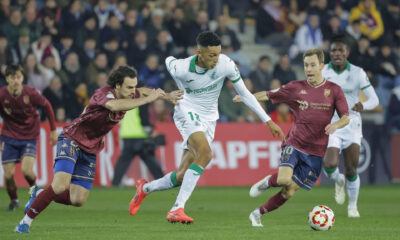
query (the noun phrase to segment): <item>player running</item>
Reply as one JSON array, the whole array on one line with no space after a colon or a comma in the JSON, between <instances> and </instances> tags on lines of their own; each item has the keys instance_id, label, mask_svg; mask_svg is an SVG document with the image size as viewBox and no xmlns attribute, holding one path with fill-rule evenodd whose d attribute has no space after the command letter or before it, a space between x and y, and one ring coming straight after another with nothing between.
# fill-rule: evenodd
<instances>
[{"instance_id":1,"label":"player running","mask_svg":"<svg viewBox=\"0 0 400 240\"><path fill-rule=\"evenodd\" d=\"M109 86L98 89L91 98L88 105L82 114L70 124L63 129L63 133L59 136L57 146L57 153L55 159L54 170L55 174L51 185L44 190L34 189L26 208L26 214L16 227L15 231L21 233L29 233L29 228L34 218L38 216L52 201L66 205L81 206L86 202L95 176L96 154L102 150L104 146L104 137L124 116L126 111L154 101L159 98L163 98L170 101L175 104L177 100L182 98L183 91L175 91L167 94L161 89L154 90L146 88L136 88L137 82L137 72L133 68L127 67L120 67L112 72L107 82Z\"/></svg>"},{"instance_id":2,"label":"player running","mask_svg":"<svg viewBox=\"0 0 400 240\"><path fill-rule=\"evenodd\" d=\"M349 123L347 103L342 90L339 86L324 79L321 72L324 66L324 55L322 49L310 49L303 54L304 68L306 80L292 81L276 90L270 91L264 91L254 94L259 101L270 100L274 103L279 103L283 102L289 105L295 117L295 121L287 135L287 139L282 145L281 159L279 165L278 172L267 176L252 186L250 190L250 197L257 197L264 191L271 187L282 187L281 191L269 199L265 204L251 212L249 217L253 227L262 227L261 216L278 208L291 198L300 187L305 189L310 190L319 177L321 171L323 158L328 142L328 135L345 126ZM331 123L331 119L336 109L340 118L336 121ZM236 96L233 101L241 101L240 97Z\"/></svg>"},{"instance_id":3,"label":"player running","mask_svg":"<svg viewBox=\"0 0 400 240\"><path fill-rule=\"evenodd\" d=\"M366 73L363 69L352 64L347 61L350 49L341 36L337 36L331 41L330 52L331 62L323 68L322 74L326 79L339 85L342 89L345 95L348 104L350 121L349 125L337 131L329 136L328 148L326 152L323 164L324 168L324 173L335 182L335 199L338 204L343 204L345 201L345 185L346 185L349 199L348 206L348 217L360 217L357 207L357 202L360 186L360 179L357 173L362 135L362 124L360 112L364 110L372 110L380 103L374 89L370 83ZM345 170L345 175L341 174L338 167L339 161L339 155L342 150L343 154ZM367 98L366 102L359 102L359 93L361 89ZM337 121L339 118L336 113L332 119L332 122Z\"/></svg>"},{"instance_id":4,"label":"player running","mask_svg":"<svg viewBox=\"0 0 400 240\"><path fill-rule=\"evenodd\" d=\"M8 85L0 88L0 114L3 119L3 125L1 137L2 164L4 172L7 191L11 201L6 210L13 211L19 207L19 203L17 193L17 187L14 178L16 164L20 162L22 157L21 168L22 172L26 180L30 186L35 186L36 177L33 168L36 157L36 145L40 130L40 118L36 108L40 107L43 108L45 114L49 120L51 132L49 138L50 143L54 145L57 139L54 114L50 103L37 89L24 85L23 86L24 76L23 68L19 65L11 65L6 68L5 75L6 81Z\"/></svg>"},{"instance_id":5,"label":"player running","mask_svg":"<svg viewBox=\"0 0 400 240\"><path fill-rule=\"evenodd\" d=\"M184 214L184 207L205 168L212 159L211 144L213 140L218 112L218 98L225 79L228 78L233 84L236 90L242 98L244 103L252 109L268 126L273 135L278 134L284 141L284 135L281 129L271 120L251 93L246 88L238 70L233 61L221 52L221 41L215 33L206 31L199 34L197 38L198 49L197 54L185 59L177 59L169 56L166 60L166 67L180 89L185 90L184 99L179 101L179 105L175 105L174 121L183 138L183 153L181 162L177 171L170 172L162 178L149 182L143 179L138 181L136 193L130 204L130 214L135 215L145 197L150 193L154 191L169 189L181 185L176 201L166 217L169 222L193 223L194 219Z\"/></svg>"}]
</instances>

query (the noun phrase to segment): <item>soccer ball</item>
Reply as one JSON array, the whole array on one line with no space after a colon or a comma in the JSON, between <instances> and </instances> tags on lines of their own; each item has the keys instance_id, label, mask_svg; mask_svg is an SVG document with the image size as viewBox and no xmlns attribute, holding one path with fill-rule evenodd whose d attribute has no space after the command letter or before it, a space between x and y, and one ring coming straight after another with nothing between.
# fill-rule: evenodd
<instances>
[{"instance_id":1,"label":"soccer ball","mask_svg":"<svg viewBox=\"0 0 400 240\"><path fill-rule=\"evenodd\" d=\"M328 207L323 205L319 205L317 206L316 206L309 212L308 217L308 222L310 226L313 230L320 231L325 231L330 230L333 226L335 219L334 212Z\"/></svg>"}]
</instances>

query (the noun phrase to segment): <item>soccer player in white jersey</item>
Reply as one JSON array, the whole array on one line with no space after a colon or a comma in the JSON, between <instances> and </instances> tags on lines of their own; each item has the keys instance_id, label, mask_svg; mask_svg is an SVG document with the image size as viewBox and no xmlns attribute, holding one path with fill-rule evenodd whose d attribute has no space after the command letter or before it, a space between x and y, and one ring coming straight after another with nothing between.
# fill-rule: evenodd
<instances>
[{"instance_id":1,"label":"soccer player in white jersey","mask_svg":"<svg viewBox=\"0 0 400 240\"><path fill-rule=\"evenodd\" d=\"M337 131L329 136L328 148L324 158L324 173L335 182L335 199L338 204L343 204L345 201L345 186L346 184L349 201L348 204L348 217L360 217L357 207L357 201L359 193L360 183L360 179L357 173L362 135L362 124L360 111L373 109L380 103L374 89L370 83L366 73L363 69L352 64L347 61L349 54L349 48L342 36L337 36L332 39L330 47L330 55L331 61L324 68L322 72L325 79L339 85L342 89L345 95L349 109L350 123L345 127ZM340 151L343 154L345 170L345 174L341 174L338 167ZM364 102L360 102L359 97L360 89L368 99ZM331 122L337 121L339 119L336 112Z\"/></svg>"},{"instance_id":2,"label":"soccer player in white jersey","mask_svg":"<svg viewBox=\"0 0 400 240\"><path fill-rule=\"evenodd\" d=\"M252 94L247 90L233 61L221 52L221 41L215 33L207 31L199 34L197 38L198 49L196 55L183 59L177 59L169 56L166 60L166 67L180 89L185 91L183 98L175 108L174 121L183 138L183 153L181 162L177 171L170 172L162 178L149 182L143 179L138 181L136 193L130 204L130 214L135 215L138 210L143 199L150 193L154 191L169 189L181 185L175 204L167 215L167 221L172 222L192 223L194 219L184 214L184 205L192 193L204 169L212 159L211 144L214 137L216 122L219 116L218 111L218 98L225 79L228 78L232 83L245 104L251 108L268 126L273 135L279 135L284 142L284 135L280 127L275 124L265 112Z\"/></svg>"}]
</instances>

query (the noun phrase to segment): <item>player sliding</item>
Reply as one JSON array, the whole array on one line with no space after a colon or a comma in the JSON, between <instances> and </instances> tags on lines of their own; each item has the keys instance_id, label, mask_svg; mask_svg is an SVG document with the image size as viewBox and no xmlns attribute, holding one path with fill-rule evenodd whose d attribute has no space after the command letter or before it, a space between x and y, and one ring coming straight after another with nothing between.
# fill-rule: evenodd
<instances>
[{"instance_id":1,"label":"player sliding","mask_svg":"<svg viewBox=\"0 0 400 240\"><path fill-rule=\"evenodd\" d=\"M259 101L270 100L274 103L279 103L283 102L289 105L295 117L295 121L290 130L285 141L282 145L281 159L279 165L278 172L267 176L252 186L250 192L250 197L257 197L264 191L271 187L282 187L281 191L269 199L265 204L251 212L249 218L253 227L262 227L261 216L278 208L291 198L300 187L310 190L320 175L324 153L325 153L328 141L328 135L345 126L349 123L347 103L342 90L339 86L324 79L321 72L324 66L324 55L322 49L310 49L304 53L303 57L306 80L293 81L276 90L270 91L264 91L254 94ZM331 119L336 109L340 118L338 121L331 123ZM241 101L240 97L236 96L233 101Z\"/></svg>"},{"instance_id":2,"label":"player sliding","mask_svg":"<svg viewBox=\"0 0 400 240\"><path fill-rule=\"evenodd\" d=\"M273 135L278 134L284 141L284 135L282 131L268 116L254 97L247 89L234 62L221 52L221 42L218 36L212 32L202 32L197 36L198 54L185 59L177 59L169 56L166 60L166 67L180 89L185 90L184 98L175 106L174 121L183 138L183 153L181 162L177 171L170 172L162 178L149 182L143 179L138 181L136 193L130 204L130 214L135 215L145 197L150 193L154 191L169 189L181 185L176 201L167 215L167 220L173 222L192 223L194 219L184 214L184 206L191 195L204 169L212 159L211 149L210 145L213 141L216 123L218 116L218 98L225 79L228 78L233 84L236 90L242 98L244 103L252 109L268 126Z\"/></svg>"},{"instance_id":3,"label":"player sliding","mask_svg":"<svg viewBox=\"0 0 400 240\"><path fill-rule=\"evenodd\" d=\"M350 111L350 124L344 128L337 131L333 134L329 136L328 148L325 155L324 162L324 173L331 179L335 181L335 199L338 204L343 204L345 201L345 185L346 185L349 199L348 206L348 217L360 217L357 207L357 202L360 186L360 178L358 177L357 170L359 158L362 135L361 117L359 112L366 110L373 110L379 103L378 98L364 70L348 62L347 60L350 50L343 37L339 35L332 39L330 49L330 57L331 61L322 71L323 76L329 81L336 83L343 89ZM343 152L345 171L346 177L340 173L338 168L340 151ZM359 99L359 92L361 89L365 95L368 101L360 103ZM339 118L336 113L331 121L335 121Z\"/></svg>"},{"instance_id":4,"label":"player sliding","mask_svg":"<svg viewBox=\"0 0 400 240\"><path fill-rule=\"evenodd\" d=\"M183 91L175 91L167 94L161 89L136 88L137 82L137 73L133 68L127 67L119 67L117 70L113 71L109 77L107 82L109 86L98 89L91 98L88 105L82 114L70 124L63 129L63 133L59 136L57 146L57 153L55 159L54 170L55 174L52 182L50 186L43 190L36 187L32 192L31 197L25 210L26 214L16 227L15 231L21 233L29 233L29 228L34 218L38 216L53 201L66 205L81 206L85 203L91 189L94 178L96 161L96 154L102 150L104 146L104 137L124 116L126 111L154 101L159 98L163 98L168 100L175 104L177 100L182 98Z\"/></svg>"}]
</instances>

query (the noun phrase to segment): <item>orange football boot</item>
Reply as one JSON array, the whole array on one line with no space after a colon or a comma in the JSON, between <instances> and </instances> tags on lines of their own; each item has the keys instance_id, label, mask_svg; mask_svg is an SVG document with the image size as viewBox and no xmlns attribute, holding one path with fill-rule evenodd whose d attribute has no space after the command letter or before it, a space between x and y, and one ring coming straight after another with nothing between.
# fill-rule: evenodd
<instances>
[{"instance_id":1,"label":"orange football boot","mask_svg":"<svg viewBox=\"0 0 400 240\"><path fill-rule=\"evenodd\" d=\"M178 210L168 212L167 216L166 218L168 222L173 223L180 222L184 224L190 224L194 222L194 219L188 216L184 213L184 209L182 208L176 209Z\"/></svg>"},{"instance_id":2,"label":"orange football boot","mask_svg":"<svg viewBox=\"0 0 400 240\"><path fill-rule=\"evenodd\" d=\"M148 182L144 179L140 179L137 183L136 188L137 186L137 189L134 197L131 201L130 203L129 212L131 215L135 215L139 209L142 202L148 195L143 190L143 185Z\"/></svg>"}]
</instances>

